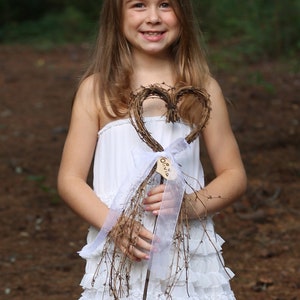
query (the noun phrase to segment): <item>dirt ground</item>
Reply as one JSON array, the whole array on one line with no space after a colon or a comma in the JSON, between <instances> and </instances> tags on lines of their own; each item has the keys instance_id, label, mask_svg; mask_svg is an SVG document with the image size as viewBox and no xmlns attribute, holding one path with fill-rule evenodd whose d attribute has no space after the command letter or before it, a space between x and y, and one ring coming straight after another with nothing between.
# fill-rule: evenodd
<instances>
[{"instance_id":1,"label":"dirt ground","mask_svg":"<svg viewBox=\"0 0 300 300\"><path fill-rule=\"evenodd\" d=\"M62 149L68 126L72 97L78 77L84 68L88 55L86 48L82 46L71 46L45 51L19 46L0 46L0 256L0 299L60 300L65 299L77 299L81 291L79 284L85 264L76 253L84 245L87 225L71 212L56 194L56 176ZM224 245L224 254L227 264L237 275L231 283L238 299L275 300L300 300L300 243L299 239L300 191L299 131L300 109L299 103L300 75L292 64L272 61L255 64L240 64L227 71L215 71L226 97L234 103L230 108L232 125L237 137L248 174L249 184L247 193L232 206L215 217L217 230L226 241ZM208 179L213 175L205 157L204 162L208 170Z\"/></svg>"}]
</instances>

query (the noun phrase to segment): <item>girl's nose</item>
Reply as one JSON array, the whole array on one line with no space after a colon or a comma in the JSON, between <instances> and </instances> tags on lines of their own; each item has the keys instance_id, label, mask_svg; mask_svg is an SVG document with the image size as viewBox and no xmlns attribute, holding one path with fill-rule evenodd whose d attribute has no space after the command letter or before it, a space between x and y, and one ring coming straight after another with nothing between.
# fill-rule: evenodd
<instances>
[{"instance_id":1,"label":"girl's nose","mask_svg":"<svg viewBox=\"0 0 300 300\"><path fill-rule=\"evenodd\" d=\"M158 9L155 7L149 9L147 18L147 22L155 24L160 22L160 17Z\"/></svg>"}]
</instances>

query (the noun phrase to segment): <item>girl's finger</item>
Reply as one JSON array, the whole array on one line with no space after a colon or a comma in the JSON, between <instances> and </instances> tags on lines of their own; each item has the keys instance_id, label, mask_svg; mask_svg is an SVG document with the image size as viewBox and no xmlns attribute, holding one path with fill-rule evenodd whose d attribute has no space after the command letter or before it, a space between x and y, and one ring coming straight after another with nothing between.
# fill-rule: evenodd
<instances>
[{"instance_id":1,"label":"girl's finger","mask_svg":"<svg viewBox=\"0 0 300 300\"><path fill-rule=\"evenodd\" d=\"M170 193L166 193L162 194L156 194L156 195L145 198L143 202L145 211L150 211L154 212L155 211L159 211L162 207L162 200L164 200L163 205L163 209L167 209L172 208L177 205L176 204L173 199L172 196L174 196Z\"/></svg>"},{"instance_id":2,"label":"girl's finger","mask_svg":"<svg viewBox=\"0 0 300 300\"><path fill-rule=\"evenodd\" d=\"M144 210L149 212L153 211L151 212L155 211L159 211L161 206L161 202L158 202L158 203L147 205L144 206Z\"/></svg>"},{"instance_id":3,"label":"girl's finger","mask_svg":"<svg viewBox=\"0 0 300 300\"><path fill-rule=\"evenodd\" d=\"M149 259L149 255L148 254L143 252L136 247L137 246L131 245L129 248L133 256L139 260L143 260L141 259L147 260Z\"/></svg>"},{"instance_id":4,"label":"girl's finger","mask_svg":"<svg viewBox=\"0 0 300 300\"><path fill-rule=\"evenodd\" d=\"M120 245L119 248L130 260L135 261L141 261L141 258L137 257L133 254L133 246L131 245L127 246L127 247Z\"/></svg>"},{"instance_id":5,"label":"girl's finger","mask_svg":"<svg viewBox=\"0 0 300 300\"><path fill-rule=\"evenodd\" d=\"M127 242L127 246L121 245L120 244L120 249L127 257L133 261L141 261L142 259L146 260L149 259L149 255L146 253L140 250L137 246L138 245L128 244Z\"/></svg>"},{"instance_id":6,"label":"girl's finger","mask_svg":"<svg viewBox=\"0 0 300 300\"><path fill-rule=\"evenodd\" d=\"M139 236L146 241L149 241L149 244L151 244L151 240L152 242L154 236L152 232L149 231L143 227L143 228L140 229Z\"/></svg>"},{"instance_id":7,"label":"girl's finger","mask_svg":"<svg viewBox=\"0 0 300 300\"><path fill-rule=\"evenodd\" d=\"M153 194L163 193L165 189L165 185L164 184L160 184L162 185L159 185L153 188L148 192L148 196L155 195Z\"/></svg>"},{"instance_id":8,"label":"girl's finger","mask_svg":"<svg viewBox=\"0 0 300 300\"><path fill-rule=\"evenodd\" d=\"M137 238L136 242L135 247L145 252L145 251L147 252L151 251L151 244L147 241L145 241L145 240L141 238Z\"/></svg>"},{"instance_id":9,"label":"girl's finger","mask_svg":"<svg viewBox=\"0 0 300 300\"><path fill-rule=\"evenodd\" d=\"M155 203L160 202L162 201L163 193L156 193L158 194L154 194L150 196L147 196L145 199L144 197L143 204L151 204Z\"/></svg>"},{"instance_id":10,"label":"girl's finger","mask_svg":"<svg viewBox=\"0 0 300 300\"><path fill-rule=\"evenodd\" d=\"M152 204L159 203L164 199L165 200L171 201L173 196L171 192L162 192L160 193L154 194L147 197L143 199L143 204L146 205Z\"/></svg>"}]
</instances>

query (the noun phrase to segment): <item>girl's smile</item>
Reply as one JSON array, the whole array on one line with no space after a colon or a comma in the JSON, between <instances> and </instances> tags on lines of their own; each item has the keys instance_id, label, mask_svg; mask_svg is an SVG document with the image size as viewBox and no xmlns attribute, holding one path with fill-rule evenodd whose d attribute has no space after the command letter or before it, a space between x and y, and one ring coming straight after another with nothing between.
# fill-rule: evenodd
<instances>
[{"instance_id":1,"label":"girl's smile","mask_svg":"<svg viewBox=\"0 0 300 300\"><path fill-rule=\"evenodd\" d=\"M148 40L150 42L158 42L164 38L164 32L151 31L147 31L145 32L141 32L145 40Z\"/></svg>"},{"instance_id":2,"label":"girl's smile","mask_svg":"<svg viewBox=\"0 0 300 300\"><path fill-rule=\"evenodd\" d=\"M146 31L141 33L145 35L144 36L148 38L151 37L149 38L154 37L160 37L162 36L164 32L154 31Z\"/></svg>"}]
</instances>

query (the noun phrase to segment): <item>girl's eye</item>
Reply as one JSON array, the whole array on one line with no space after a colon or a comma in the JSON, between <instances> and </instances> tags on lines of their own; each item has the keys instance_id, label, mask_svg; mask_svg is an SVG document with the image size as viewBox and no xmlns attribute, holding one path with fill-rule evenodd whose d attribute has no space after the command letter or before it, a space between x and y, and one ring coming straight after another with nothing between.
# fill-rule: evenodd
<instances>
[{"instance_id":1,"label":"girl's eye","mask_svg":"<svg viewBox=\"0 0 300 300\"><path fill-rule=\"evenodd\" d=\"M145 5L144 1L132 1L131 6L132 8L141 9L146 7L146 3ZM170 3L168 2L170 1L163 1L159 4L160 8L165 9L170 9L171 7Z\"/></svg>"},{"instance_id":2,"label":"girl's eye","mask_svg":"<svg viewBox=\"0 0 300 300\"><path fill-rule=\"evenodd\" d=\"M164 2L163 2L159 5L163 8L170 8L170 3L166 1Z\"/></svg>"},{"instance_id":3,"label":"girl's eye","mask_svg":"<svg viewBox=\"0 0 300 300\"><path fill-rule=\"evenodd\" d=\"M138 8L143 8L144 6L145 5L141 2L135 2L133 5L133 7Z\"/></svg>"},{"instance_id":4,"label":"girl's eye","mask_svg":"<svg viewBox=\"0 0 300 300\"><path fill-rule=\"evenodd\" d=\"M171 6L170 2L166 1L164 1L160 4L160 8L166 11L172 10L172 4Z\"/></svg>"}]
</instances>

